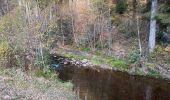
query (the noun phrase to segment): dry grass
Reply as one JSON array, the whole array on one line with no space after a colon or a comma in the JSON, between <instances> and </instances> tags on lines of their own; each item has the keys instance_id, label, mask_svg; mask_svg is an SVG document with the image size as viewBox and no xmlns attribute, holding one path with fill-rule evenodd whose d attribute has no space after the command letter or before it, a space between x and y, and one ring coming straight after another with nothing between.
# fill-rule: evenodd
<instances>
[{"instance_id":1,"label":"dry grass","mask_svg":"<svg viewBox=\"0 0 170 100\"><path fill-rule=\"evenodd\" d=\"M23 72L19 69L15 69L1 69L0 72L0 100L78 100L78 99L72 91L72 86L73 86L70 82L64 83L61 82L53 77L49 78L51 79L46 79L42 77L36 77L33 73L29 73L29 75Z\"/></svg>"}]
</instances>

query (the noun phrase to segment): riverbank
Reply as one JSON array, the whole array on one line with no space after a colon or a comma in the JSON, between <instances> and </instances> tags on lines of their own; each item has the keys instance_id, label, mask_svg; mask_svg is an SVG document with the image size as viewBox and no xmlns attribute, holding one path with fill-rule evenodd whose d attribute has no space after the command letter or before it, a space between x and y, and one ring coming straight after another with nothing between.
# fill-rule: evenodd
<instances>
[{"instance_id":1,"label":"riverbank","mask_svg":"<svg viewBox=\"0 0 170 100\"><path fill-rule=\"evenodd\" d=\"M67 62L71 62L69 63L73 64L77 66L88 67L94 68L94 65L96 68L96 66L101 68L115 70L115 71L119 71L126 72L132 75L150 76L153 77L157 78L161 78L170 79L170 65L166 64L152 63L147 62L143 62L142 67L139 62L134 63L132 64L128 63L125 59L118 58L98 53L92 53L81 51L76 50L68 48L58 48L51 51L52 56L53 55L56 56L58 55L63 56L67 58L69 58L70 59L65 61Z\"/></svg>"},{"instance_id":2,"label":"riverbank","mask_svg":"<svg viewBox=\"0 0 170 100\"><path fill-rule=\"evenodd\" d=\"M50 75L52 76L47 79L43 77L40 76L40 73L37 77L37 73L39 72L24 72L20 69L12 68L8 69L2 68L0 70L0 99L3 100L79 100L76 96L72 91L73 86L72 83L68 82L62 82L57 78L56 74L52 74Z\"/></svg>"}]
</instances>

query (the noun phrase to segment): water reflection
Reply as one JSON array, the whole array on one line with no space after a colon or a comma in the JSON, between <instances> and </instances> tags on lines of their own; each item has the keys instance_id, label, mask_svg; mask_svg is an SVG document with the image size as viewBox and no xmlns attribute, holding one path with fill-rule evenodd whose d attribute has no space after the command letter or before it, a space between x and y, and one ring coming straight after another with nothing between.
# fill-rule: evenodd
<instances>
[{"instance_id":1,"label":"water reflection","mask_svg":"<svg viewBox=\"0 0 170 100\"><path fill-rule=\"evenodd\" d=\"M75 66L71 65L64 67L64 70L61 70L59 77L64 80L66 81L71 79L75 86L73 90L74 90L79 97L83 100L170 100L170 84L166 81L164 80L147 77L135 76L131 76L126 73L112 71L104 69L106 70L101 69L97 70L89 68L79 68Z\"/></svg>"}]
</instances>

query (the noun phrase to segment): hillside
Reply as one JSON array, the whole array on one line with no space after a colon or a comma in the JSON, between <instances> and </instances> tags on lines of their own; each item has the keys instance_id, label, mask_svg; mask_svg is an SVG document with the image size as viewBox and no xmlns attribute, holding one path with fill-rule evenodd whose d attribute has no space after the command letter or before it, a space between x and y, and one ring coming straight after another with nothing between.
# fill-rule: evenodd
<instances>
[{"instance_id":1,"label":"hillside","mask_svg":"<svg viewBox=\"0 0 170 100\"><path fill-rule=\"evenodd\" d=\"M170 0L16 0L0 0L0 67L2 71L0 75L0 83L3 87L0 90L0 95L4 100L14 98L16 99L20 93L14 91L21 91L24 96L19 96L19 99L27 99L32 98L36 100L36 98L41 100L43 96L47 100L51 100L51 98L59 98L55 96L61 97L61 100L67 100L70 96L71 99L84 98L87 100L88 90L82 93L80 91L79 86L76 86L76 97L72 90L67 88L63 90L64 85L71 81L70 85L77 85L73 82L78 80L75 79L77 73L74 71L79 69L83 76L84 72L91 70L101 74L106 71L110 76L114 72L129 73L121 78L130 77L134 75L144 77L150 81L149 77L163 79L170 79ZM45 92L36 89L36 85L35 83L42 83ZM20 81L24 81L24 88L18 88L18 83L23 83ZM65 77L69 79L60 83L60 77ZM62 75L65 71L72 74ZM12 94L7 95L4 93L12 91ZM63 85L59 85L53 81L55 80ZM7 71L11 74L9 75L3 74ZM14 69L15 75L10 76ZM34 95L34 92L41 95ZM59 95L55 95L51 92L54 92ZM3 81L7 79L7 84ZM40 84L37 88L41 88L41 84ZM74 86L70 86L69 88L74 88ZM64 95L65 91L68 96ZM20 78L24 80L16 80ZM14 85L10 85L11 81ZM23 76L19 77L21 73ZM94 79L98 78L96 75ZM72 80L71 77L76 80Z\"/></svg>"}]
</instances>

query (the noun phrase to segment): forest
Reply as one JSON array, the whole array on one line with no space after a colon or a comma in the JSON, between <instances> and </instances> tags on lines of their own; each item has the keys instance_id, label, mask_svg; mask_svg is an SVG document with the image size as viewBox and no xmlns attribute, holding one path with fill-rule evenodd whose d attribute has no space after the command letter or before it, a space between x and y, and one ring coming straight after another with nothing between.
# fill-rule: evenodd
<instances>
[{"instance_id":1,"label":"forest","mask_svg":"<svg viewBox=\"0 0 170 100\"><path fill-rule=\"evenodd\" d=\"M170 98L170 0L0 0L0 100L169 100Z\"/></svg>"}]
</instances>

